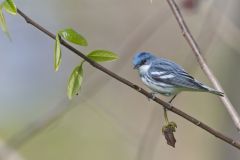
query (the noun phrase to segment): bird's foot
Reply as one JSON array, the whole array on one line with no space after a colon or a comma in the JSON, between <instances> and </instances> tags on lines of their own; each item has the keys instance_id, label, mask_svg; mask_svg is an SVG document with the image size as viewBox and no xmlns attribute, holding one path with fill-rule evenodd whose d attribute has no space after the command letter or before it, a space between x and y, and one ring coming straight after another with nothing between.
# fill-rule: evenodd
<instances>
[{"instance_id":1,"label":"bird's foot","mask_svg":"<svg viewBox=\"0 0 240 160\"><path fill-rule=\"evenodd\" d=\"M149 97L148 98L149 102L151 99L155 99L156 98L156 94L158 93L155 92L151 92L151 96Z\"/></svg>"}]
</instances>

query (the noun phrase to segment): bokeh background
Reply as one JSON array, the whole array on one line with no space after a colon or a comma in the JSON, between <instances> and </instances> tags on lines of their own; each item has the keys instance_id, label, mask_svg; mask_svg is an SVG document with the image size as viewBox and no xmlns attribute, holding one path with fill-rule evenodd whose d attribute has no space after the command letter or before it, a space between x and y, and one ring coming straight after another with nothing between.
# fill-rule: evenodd
<instances>
[{"instance_id":1,"label":"bokeh background","mask_svg":"<svg viewBox=\"0 0 240 160\"><path fill-rule=\"evenodd\" d=\"M12 160L22 159L31 160L80 160L157 160L161 159L198 160L223 160L227 159L236 160L240 159L240 152L236 149L174 114L169 113L170 120L174 121L179 125L175 134L177 141L175 149L167 145L161 131L163 123L163 108L145 97L87 64L84 67L84 81L80 94L70 101L66 97L66 89L68 78L73 68L82 60L62 46L63 60L59 72L54 72L53 65L53 59L54 41L28 24L19 16L13 16L5 14L12 42L4 34L0 33L0 133L1 146L5 151L5 156L11 154ZM29 16L54 33L63 28L71 27L78 31L88 39L89 46L85 48L75 46L85 54L96 49L105 49L113 51L119 55L119 60L101 64L109 69L135 83L145 88L140 80L136 71L132 69L131 58L138 51L150 51L158 55L175 61L183 66L189 72L198 79L211 86L211 84L201 70L190 48L184 39L166 1L162 0L57 0L15 0L18 7ZM197 41L210 67L224 88L231 101L239 113L240 49L240 27L239 14L240 1L236 0L177 0L189 27ZM175 99L174 104L182 110L229 136L239 141L240 136L219 98L211 94L184 92ZM167 98L159 96L163 99L168 100ZM46 122L53 118L50 122Z\"/></svg>"}]
</instances>

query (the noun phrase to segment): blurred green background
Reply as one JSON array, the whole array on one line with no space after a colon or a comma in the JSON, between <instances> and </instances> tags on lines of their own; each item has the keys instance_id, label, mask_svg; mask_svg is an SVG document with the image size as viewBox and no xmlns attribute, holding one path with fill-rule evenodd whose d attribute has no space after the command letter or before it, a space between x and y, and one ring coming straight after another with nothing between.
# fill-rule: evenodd
<instances>
[{"instance_id":1,"label":"blurred green background","mask_svg":"<svg viewBox=\"0 0 240 160\"><path fill-rule=\"evenodd\" d=\"M63 47L63 62L58 73L54 72L53 59L54 41L28 24L19 16L12 16L5 14L12 41L11 41L0 31L0 47L0 135L2 146L9 138L12 144L18 145L13 159L40 160L80 160L157 160L161 159L200 160L238 160L240 156L239 151L183 119L169 112L169 118L179 124L175 135L177 140L176 149L167 145L161 131L163 123L163 116L162 107L144 97L133 90L90 66L85 64L85 76L81 92L71 101L67 100L66 92L67 80L73 68L78 65L81 59ZM52 32L56 33L59 29L71 27L78 31L88 39L89 46L85 48L75 46L84 53L97 49L105 49L113 51L119 55L119 60L112 62L102 63L105 67L135 83L145 88L140 80L136 71L132 69L131 60L136 51L150 51L158 55L175 61L180 64L195 77L205 83L212 86L199 67L196 60L181 33L178 25L165 0L142 0L59 0L15 0L16 4L22 11ZM209 65L222 85L233 104L240 114L239 102L240 60L240 29L239 13L240 2L236 0L199 0L192 4L190 0L178 0L187 23L198 43L207 60ZM187 113L208 124L212 127L239 141L240 136L219 98L211 94L184 92L175 99L174 104ZM37 127L36 122L40 120L45 120L55 113L61 112L66 109L65 114L61 114L55 121L20 143L16 140L26 137L30 131Z\"/></svg>"}]
</instances>

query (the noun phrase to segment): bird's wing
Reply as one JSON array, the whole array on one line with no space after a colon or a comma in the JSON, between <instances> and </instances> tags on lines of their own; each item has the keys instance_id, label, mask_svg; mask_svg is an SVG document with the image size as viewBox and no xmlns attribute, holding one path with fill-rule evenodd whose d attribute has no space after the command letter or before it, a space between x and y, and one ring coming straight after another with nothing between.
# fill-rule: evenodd
<instances>
[{"instance_id":1,"label":"bird's wing","mask_svg":"<svg viewBox=\"0 0 240 160\"><path fill-rule=\"evenodd\" d=\"M148 74L149 78L150 78L157 83L158 82L165 83L171 85L173 85L180 88L199 89L206 90L206 88L204 88L202 84L197 81L185 71L182 67L175 63L171 61L164 59L158 60L160 59L157 60L152 62L151 66L148 71Z\"/></svg>"}]
</instances>

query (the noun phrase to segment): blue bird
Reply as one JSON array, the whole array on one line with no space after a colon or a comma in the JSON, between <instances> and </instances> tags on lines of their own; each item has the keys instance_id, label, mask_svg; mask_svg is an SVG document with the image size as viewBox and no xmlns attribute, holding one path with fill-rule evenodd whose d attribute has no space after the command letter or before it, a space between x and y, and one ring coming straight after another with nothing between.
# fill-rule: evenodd
<instances>
[{"instance_id":1,"label":"blue bird","mask_svg":"<svg viewBox=\"0 0 240 160\"><path fill-rule=\"evenodd\" d=\"M144 84L150 88L153 92L153 96L157 93L167 96L175 96L170 100L172 101L179 92L184 91L190 91L209 92L216 95L221 96L225 94L203 84L195 79L186 72L181 66L177 64L172 61L162 58L159 58L147 52L139 52L141 53L137 53L133 58L133 61L134 69L138 69L140 77Z\"/></svg>"}]
</instances>

